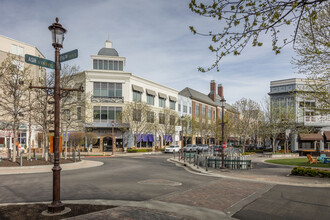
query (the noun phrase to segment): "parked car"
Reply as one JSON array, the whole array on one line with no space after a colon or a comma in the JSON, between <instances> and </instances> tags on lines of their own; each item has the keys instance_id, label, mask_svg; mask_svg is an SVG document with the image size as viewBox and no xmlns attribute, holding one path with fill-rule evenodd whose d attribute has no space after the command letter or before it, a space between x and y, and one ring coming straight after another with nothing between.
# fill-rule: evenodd
<instances>
[{"instance_id":1,"label":"parked car","mask_svg":"<svg viewBox=\"0 0 330 220\"><path fill-rule=\"evenodd\" d=\"M190 152L190 150L193 152L195 152L197 148L197 145L193 144L188 144L188 145L184 147L184 151L189 152Z\"/></svg>"},{"instance_id":2,"label":"parked car","mask_svg":"<svg viewBox=\"0 0 330 220\"><path fill-rule=\"evenodd\" d=\"M164 153L168 153L179 152L181 150L180 146L176 145L172 145L167 147L166 147L164 151Z\"/></svg>"},{"instance_id":3,"label":"parked car","mask_svg":"<svg viewBox=\"0 0 330 220\"><path fill-rule=\"evenodd\" d=\"M214 147L213 145L211 149L213 153L221 153L223 148L222 147L221 145L214 145Z\"/></svg>"},{"instance_id":4,"label":"parked car","mask_svg":"<svg viewBox=\"0 0 330 220\"><path fill-rule=\"evenodd\" d=\"M209 146L205 144L200 144L202 145L197 145L197 151L202 152L207 152L209 148Z\"/></svg>"}]
</instances>

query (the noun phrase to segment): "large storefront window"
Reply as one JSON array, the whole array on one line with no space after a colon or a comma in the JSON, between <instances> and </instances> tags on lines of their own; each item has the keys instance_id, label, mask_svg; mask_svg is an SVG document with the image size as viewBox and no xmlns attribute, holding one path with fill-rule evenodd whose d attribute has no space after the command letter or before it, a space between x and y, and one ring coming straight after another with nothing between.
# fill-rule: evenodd
<instances>
[{"instance_id":1,"label":"large storefront window","mask_svg":"<svg viewBox=\"0 0 330 220\"><path fill-rule=\"evenodd\" d=\"M100 106L94 106L94 113L93 115L94 119L94 123L111 123L112 120L117 121L115 120L119 118L122 111L122 107L118 107Z\"/></svg>"},{"instance_id":2,"label":"large storefront window","mask_svg":"<svg viewBox=\"0 0 330 220\"><path fill-rule=\"evenodd\" d=\"M24 132L20 132L18 136L18 142L22 145L26 144L26 133ZM22 147L24 147L23 145Z\"/></svg>"}]
</instances>

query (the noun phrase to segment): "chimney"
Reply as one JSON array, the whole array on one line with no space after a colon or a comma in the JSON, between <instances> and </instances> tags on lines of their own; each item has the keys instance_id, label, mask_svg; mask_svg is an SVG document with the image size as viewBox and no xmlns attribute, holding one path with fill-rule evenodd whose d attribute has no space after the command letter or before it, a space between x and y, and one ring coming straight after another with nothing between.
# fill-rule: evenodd
<instances>
[{"instance_id":1,"label":"chimney","mask_svg":"<svg viewBox=\"0 0 330 220\"><path fill-rule=\"evenodd\" d=\"M210 97L215 103L216 99L216 84L215 80L211 80L210 85Z\"/></svg>"},{"instance_id":2,"label":"chimney","mask_svg":"<svg viewBox=\"0 0 330 220\"><path fill-rule=\"evenodd\" d=\"M223 93L223 88L222 84L219 84L218 87L218 94L221 98L222 100L224 98Z\"/></svg>"}]
</instances>

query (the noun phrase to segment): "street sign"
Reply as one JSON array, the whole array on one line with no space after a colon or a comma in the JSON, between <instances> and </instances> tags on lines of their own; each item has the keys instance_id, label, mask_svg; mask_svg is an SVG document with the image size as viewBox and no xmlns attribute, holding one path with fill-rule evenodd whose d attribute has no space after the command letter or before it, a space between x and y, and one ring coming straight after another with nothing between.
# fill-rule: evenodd
<instances>
[{"instance_id":1,"label":"street sign","mask_svg":"<svg viewBox=\"0 0 330 220\"><path fill-rule=\"evenodd\" d=\"M221 147L225 148L226 146L225 142L223 142L223 146Z\"/></svg>"},{"instance_id":2,"label":"street sign","mask_svg":"<svg viewBox=\"0 0 330 220\"><path fill-rule=\"evenodd\" d=\"M69 60L74 59L78 57L78 49L74 49L76 50L73 50L63 54L60 54L60 62L64 62Z\"/></svg>"},{"instance_id":3,"label":"street sign","mask_svg":"<svg viewBox=\"0 0 330 220\"><path fill-rule=\"evenodd\" d=\"M25 62L35 65L36 65L48 68L54 69L55 67L55 66L54 62L49 60L34 56L27 54L25 56Z\"/></svg>"}]
</instances>

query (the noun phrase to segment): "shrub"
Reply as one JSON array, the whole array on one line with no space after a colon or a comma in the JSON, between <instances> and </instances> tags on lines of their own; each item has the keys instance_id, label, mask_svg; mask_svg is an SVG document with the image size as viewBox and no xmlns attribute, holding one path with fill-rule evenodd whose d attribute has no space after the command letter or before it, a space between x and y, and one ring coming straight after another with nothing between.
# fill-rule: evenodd
<instances>
[{"instance_id":1,"label":"shrub","mask_svg":"<svg viewBox=\"0 0 330 220\"><path fill-rule=\"evenodd\" d=\"M130 148L132 149L127 149L127 152L130 153L145 152L152 152L152 149L138 149Z\"/></svg>"},{"instance_id":2,"label":"shrub","mask_svg":"<svg viewBox=\"0 0 330 220\"><path fill-rule=\"evenodd\" d=\"M324 170L312 168L298 167L294 167L291 172L292 175L304 176L317 177L315 176L322 177L326 177L330 178L330 171L326 170Z\"/></svg>"}]
</instances>

